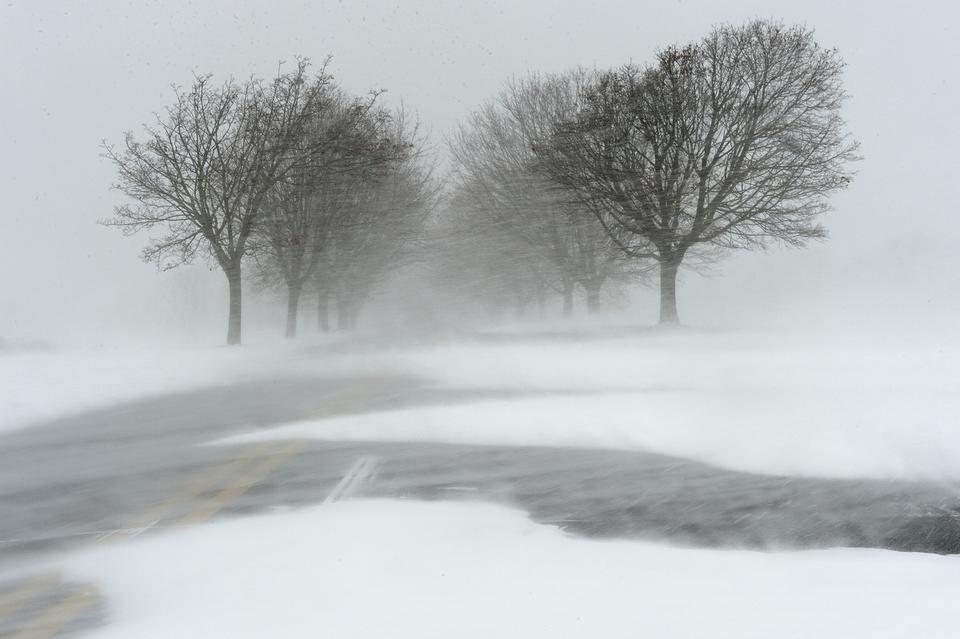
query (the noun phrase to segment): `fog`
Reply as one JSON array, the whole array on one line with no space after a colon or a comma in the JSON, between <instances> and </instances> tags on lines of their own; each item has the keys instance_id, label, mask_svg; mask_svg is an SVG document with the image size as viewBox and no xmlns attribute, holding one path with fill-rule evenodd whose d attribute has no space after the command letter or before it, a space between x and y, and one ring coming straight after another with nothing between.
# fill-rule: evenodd
<instances>
[{"instance_id":1,"label":"fog","mask_svg":"<svg viewBox=\"0 0 960 639\"><path fill-rule=\"evenodd\" d=\"M958 4L950 2L732 0L437 2L186 0L93 3L9 1L0 6L0 329L0 636L60 639L67 637L622 637L955 637L960 545L960 223L955 206Z\"/></svg>"},{"instance_id":2,"label":"fog","mask_svg":"<svg viewBox=\"0 0 960 639\"><path fill-rule=\"evenodd\" d=\"M221 272L203 263L160 274L137 257L149 233L127 238L98 224L123 197L110 189L116 172L100 155L100 141L119 142L125 130L137 130L171 100L170 84L188 84L195 73L271 75L279 61L303 54L319 61L331 54L333 72L350 91L387 88L386 101L417 111L446 167L444 136L511 77L531 71L559 71L579 65L602 68L650 58L655 48L700 37L714 24L769 16L813 26L822 44L837 47L848 64L844 77L851 97L843 112L864 156L851 187L832 199L836 209L824 219L831 238L804 250L773 247L765 253L735 253L718 264L709 278L683 273L679 299L685 322L694 326L864 325L946 325L956 317L960 259L954 246L960 232L950 197L957 132L952 119L959 92L952 76L955 6L949 2L879 4L766 2L572 3L340 3L166 2L134 7L124 3L6 3L0 10L0 70L9 98L3 101L2 187L4 212L0 219L0 334L7 340L42 340L54 343L99 344L115 342L216 343L221 338L227 296ZM271 295L247 303L247 326L268 336L282 321ZM655 291L634 291L628 311L645 323L655 318Z\"/></svg>"}]
</instances>

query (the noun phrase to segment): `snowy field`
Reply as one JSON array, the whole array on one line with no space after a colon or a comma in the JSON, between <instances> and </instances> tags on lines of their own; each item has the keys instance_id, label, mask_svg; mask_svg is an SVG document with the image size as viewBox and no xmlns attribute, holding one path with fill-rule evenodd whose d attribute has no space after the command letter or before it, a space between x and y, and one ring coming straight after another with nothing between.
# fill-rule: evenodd
<instances>
[{"instance_id":1,"label":"snowy field","mask_svg":"<svg viewBox=\"0 0 960 639\"><path fill-rule=\"evenodd\" d=\"M296 437L382 441L433 441L454 443L567 446L649 450L751 472L833 477L960 479L960 350L952 339L913 341L869 336L678 331L601 337L601 332L574 340L503 334L475 342L402 349L337 359L329 365L345 372L382 373L386 370L423 376L447 388L525 391L538 394L512 399L426 407L296 423L238 438L244 440Z\"/></svg>"},{"instance_id":2,"label":"snowy field","mask_svg":"<svg viewBox=\"0 0 960 639\"><path fill-rule=\"evenodd\" d=\"M52 566L80 582L92 582L110 604L109 624L86 635L93 639L328 637L360 639L546 637L791 639L954 637L960 559L921 554L851 549L782 553L682 549L644 543L587 541L566 537L555 528L533 524L520 512L493 505L360 500L215 524L96 549Z\"/></svg>"},{"instance_id":3,"label":"snowy field","mask_svg":"<svg viewBox=\"0 0 960 639\"><path fill-rule=\"evenodd\" d=\"M246 351L210 348L157 350L137 349L95 349L20 351L7 354L0 353L0 433L48 419L134 399L237 381L258 367L276 361L276 355L253 349Z\"/></svg>"},{"instance_id":4,"label":"snowy field","mask_svg":"<svg viewBox=\"0 0 960 639\"><path fill-rule=\"evenodd\" d=\"M21 352L0 356L0 432L47 419L123 401L251 379L289 375L414 375L442 388L500 390L522 393L517 398L423 407L283 425L271 431L248 435L249 439L296 436L329 439L428 441L487 444L578 446L652 450L752 472L837 477L960 479L960 346L954 336L842 334L629 331L604 326L566 337L554 332L508 331L431 345L382 346L375 340L358 342L356 349L332 348L329 341L276 346L166 350L114 350Z\"/></svg>"},{"instance_id":5,"label":"snowy field","mask_svg":"<svg viewBox=\"0 0 960 639\"><path fill-rule=\"evenodd\" d=\"M94 585L106 602L107 624L89 632L91 639L190 637L436 637L579 637L882 638L955 636L954 602L960 594L958 557L859 549L794 552L711 550L626 541L595 541L566 536L557 528L532 523L522 512L486 503L357 500L183 528L96 547L30 569L62 571L69 579ZM573 446L652 450L752 472L840 477L921 477L942 480L960 479L960 376L957 344L947 338L903 339L775 333L619 331L605 328L568 337L531 331L505 331L430 345L376 346L377 340L360 340L353 349L317 342L274 348L16 353L0 358L2 429L26 428L39 420L140 397L278 375L416 375L436 388L518 391L512 398L420 406L287 424L221 441L302 438Z\"/></svg>"}]
</instances>

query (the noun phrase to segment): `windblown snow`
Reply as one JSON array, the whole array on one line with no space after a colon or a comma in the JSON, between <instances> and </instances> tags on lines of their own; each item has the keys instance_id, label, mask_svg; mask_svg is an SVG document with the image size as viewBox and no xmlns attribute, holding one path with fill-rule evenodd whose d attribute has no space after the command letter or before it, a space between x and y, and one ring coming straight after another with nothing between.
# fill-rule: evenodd
<instances>
[{"instance_id":1,"label":"windblown snow","mask_svg":"<svg viewBox=\"0 0 960 639\"><path fill-rule=\"evenodd\" d=\"M534 524L518 511L477 503L431 503L360 500L203 526L89 551L59 564L71 579L93 583L106 599L109 624L88 634L91 639L319 637L390 638L590 637L753 638L851 638L954 637L954 603L960 595L957 558L873 550L838 550L779 553L685 549L633 542L589 541L569 538L553 527Z\"/></svg>"},{"instance_id":2,"label":"windblown snow","mask_svg":"<svg viewBox=\"0 0 960 639\"><path fill-rule=\"evenodd\" d=\"M949 341L931 344L872 342L866 338L839 343L788 334L746 335L686 333L596 340L585 342L521 339L499 343L461 344L393 351L341 363L345 370L392 371L423 376L445 389L482 389L521 392L508 399L409 408L294 423L237 437L228 442L291 438L369 441L429 441L464 444L589 447L643 450L690 458L732 469L760 473L836 477L959 479L960 471L960 371L954 364L959 352Z\"/></svg>"}]
</instances>

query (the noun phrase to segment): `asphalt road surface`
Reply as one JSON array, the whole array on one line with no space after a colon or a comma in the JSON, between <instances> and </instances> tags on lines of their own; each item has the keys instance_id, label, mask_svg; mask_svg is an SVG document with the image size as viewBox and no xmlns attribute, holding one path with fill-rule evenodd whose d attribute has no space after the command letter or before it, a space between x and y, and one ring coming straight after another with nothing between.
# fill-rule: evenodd
<instances>
[{"instance_id":1,"label":"asphalt road surface","mask_svg":"<svg viewBox=\"0 0 960 639\"><path fill-rule=\"evenodd\" d=\"M563 527L569 534L665 541L684 545L765 549L853 546L940 553L960 553L960 489L958 485L901 481L829 480L736 473L689 460L642 452L400 443L281 441L233 446L203 446L209 441L294 420L409 406L472 401L511 394L438 389L421 380L401 377L273 379L146 399L67 417L0 436L0 637L31 639L72 636L106 621L109 607L91 584L65 582L57 575L31 573L30 565L56 554L126 536L144 534L277 508L317 504L329 499L366 496L437 500L489 500L525 509L535 521Z\"/></svg>"}]
</instances>

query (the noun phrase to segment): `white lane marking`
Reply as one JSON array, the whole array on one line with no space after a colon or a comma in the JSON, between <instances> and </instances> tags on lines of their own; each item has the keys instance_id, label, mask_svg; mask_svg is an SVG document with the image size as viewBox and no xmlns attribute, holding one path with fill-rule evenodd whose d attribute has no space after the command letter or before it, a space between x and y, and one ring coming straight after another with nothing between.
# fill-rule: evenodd
<instances>
[{"instance_id":1,"label":"white lane marking","mask_svg":"<svg viewBox=\"0 0 960 639\"><path fill-rule=\"evenodd\" d=\"M378 463L377 458L372 456L363 456L356 461L340 481L328 495L322 504L325 505L332 503L354 492L359 486L370 478L374 473Z\"/></svg>"}]
</instances>

